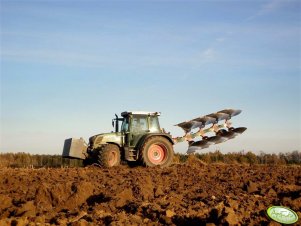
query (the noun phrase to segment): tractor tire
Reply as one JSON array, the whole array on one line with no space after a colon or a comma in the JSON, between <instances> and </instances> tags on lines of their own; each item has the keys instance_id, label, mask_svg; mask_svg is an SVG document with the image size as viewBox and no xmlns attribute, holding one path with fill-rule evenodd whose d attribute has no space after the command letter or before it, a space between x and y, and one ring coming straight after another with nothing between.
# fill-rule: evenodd
<instances>
[{"instance_id":1,"label":"tractor tire","mask_svg":"<svg viewBox=\"0 0 301 226\"><path fill-rule=\"evenodd\" d=\"M89 158L85 158L87 159L84 159L82 163L84 168L85 167L86 167L93 164L95 161L92 160L94 159Z\"/></svg>"},{"instance_id":2,"label":"tractor tire","mask_svg":"<svg viewBox=\"0 0 301 226\"><path fill-rule=\"evenodd\" d=\"M120 150L118 146L113 144L107 144L103 146L99 149L97 160L98 164L104 167L111 167L120 165Z\"/></svg>"},{"instance_id":3,"label":"tractor tire","mask_svg":"<svg viewBox=\"0 0 301 226\"><path fill-rule=\"evenodd\" d=\"M147 139L141 149L140 153L140 157L142 161L143 165L150 167L156 166L167 167L172 164L174 154L173 147L173 146L170 141L163 137L159 136L154 136Z\"/></svg>"}]
</instances>

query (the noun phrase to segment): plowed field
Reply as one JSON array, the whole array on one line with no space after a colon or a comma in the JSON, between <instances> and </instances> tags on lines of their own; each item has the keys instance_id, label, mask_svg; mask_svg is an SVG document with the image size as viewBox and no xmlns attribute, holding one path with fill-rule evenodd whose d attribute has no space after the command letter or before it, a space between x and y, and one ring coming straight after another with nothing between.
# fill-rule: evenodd
<instances>
[{"instance_id":1,"label":"plowed field","mask_svg":"<svg viewBox=\"0 0 301 226\"><path fill-rule=\"evenodd\" d=\"M0 225L120 225L270 225L276 225L265 214L266 209L272 205L282 205L292 208L301 218L301 167L293 166L259 166L213 164L207 165L191 157L185 164L177 164L167 168L150 168L121 166L108 169L93 166L84 168L37 169L0 169Z\"/></svg>"}]
</instances>

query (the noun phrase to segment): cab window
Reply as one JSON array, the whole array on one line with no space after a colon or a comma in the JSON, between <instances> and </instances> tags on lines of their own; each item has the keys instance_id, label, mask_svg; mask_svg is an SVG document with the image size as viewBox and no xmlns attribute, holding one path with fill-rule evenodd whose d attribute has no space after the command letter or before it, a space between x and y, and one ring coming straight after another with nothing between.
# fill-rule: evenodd
<instances>
[{"instance_id":1,"label":"cab window","mask_svg":"<svg viewBox=\"0 0 301 226\"><path fill-rule=\"evenodd\" d=\"M128 118L125 118L123 121L121 128L121 131L124 132L128 132L129 127Z\"/></svg>"},{"instance_id":2,"label":"cab window","mask_svg":"<svg viewBox=\"0 0 301 226\"><path fill-rule=\"evenodd\" d=\"M147 131L148 129L147 118L148 117L144 116L137 115L132 117L131 128L131 132L136 133L138 133L142 131Z\"/></svg>"},{"instance_id":3,"label":"cab window","mask_svg":"<svg viewBox=\"0 0 301 226\"><path fill-rule=\"evenodd\" d=\"M160 128L158 120L158 117L156 116L151 116L149 117L150 123L150 132L160 132Z\"/></svg>"}]
</instances>

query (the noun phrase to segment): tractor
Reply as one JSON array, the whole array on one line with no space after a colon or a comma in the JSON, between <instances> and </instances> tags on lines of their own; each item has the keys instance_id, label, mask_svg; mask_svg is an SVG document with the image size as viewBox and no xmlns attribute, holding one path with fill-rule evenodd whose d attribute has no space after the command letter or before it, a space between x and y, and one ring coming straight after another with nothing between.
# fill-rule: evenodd
<instances>
[{"instance_id":1,"label":"tractor","mask_svg":"<svg viewBox=\"0 0 301 226\"><path fill-rule=\"evenodd\" d=\"M161 129L158 118L161 114L158 112L126 111L121 113L122 118L120 118L115 114L116 118L112 120L112 125L116 128L114 132L95 135L89 138L89 144L86 144L84 140L71 138L66 140L63 151L63 157L79 158L84 160L84 165L96 163L105 167L110 167L119 165L122 159L128 162L139 162L146 166L154 166L159 165L163 167L169 166L172 162L174 154L173 146L174 142L170 134Z\"/></svg>"}]
</instances>

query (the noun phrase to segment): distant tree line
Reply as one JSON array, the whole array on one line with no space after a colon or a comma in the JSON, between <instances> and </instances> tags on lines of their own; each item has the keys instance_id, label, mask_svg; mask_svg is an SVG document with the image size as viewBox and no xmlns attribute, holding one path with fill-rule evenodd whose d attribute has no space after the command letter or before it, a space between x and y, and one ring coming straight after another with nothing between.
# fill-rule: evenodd
<instances>
[{"instance_id":1,"label":"distant tree line","mask_svg":"<svg viewBox=\"0 0 301 226\"><path fill-rule=\"evenodd\" d=\"M301 164L301 151L294 151L286 153L272 154L261 152L257 155L251 152L252 151L246 152L245 151L228 153L224 154L219 151L203 153L198 153L194 154L197 158L207 163L213 163L220 162L230 164L268 164L273 165L296 164ZM64 158L59 155L39 155L37 154L33 155L26 153L0 153L0 167L12 167L16 168L29 167L35 168L46 167L82 167L83 165L82 160ZM175 155L179 162L185 162L189 155L179 153Z\"/></svg>"},{"instance_id":2,"label":"distant tree line","mask_svg":"<svg viewBox=\"0 0 301 226\"><path fill-rule=\"evenodd\" d=\"M37 154L33 155L26 153L21 152L23 153L4 153L0 154L0 167L12 167L16 168L29 167L37 168L44 167L77 167L82 166L82 160L74 159L63 158L61 155L39 155Z\"/></svg>"},{"instance_id":3,"label":"distant tree line","mask_svg":"<svg viewBox=\"0 0 301 226\"><path fill-rule=\"evenodd\" d=\"M203 153L195 153L194 155L199 159L207 163L214 163L219 162L231 164L236 164L234 163L243 164L266 164L273 165L294 164L301 164L301 151L294 151L286 153L272 154L261 152L257 155L250 151L246 152L242 151L240 152L236 152L228 153L224 154L217 150L217 151L213 152ZM180 162L185 162L189 155L176 154L180 160Z\"/></svg>"}]
</instances>

